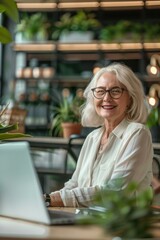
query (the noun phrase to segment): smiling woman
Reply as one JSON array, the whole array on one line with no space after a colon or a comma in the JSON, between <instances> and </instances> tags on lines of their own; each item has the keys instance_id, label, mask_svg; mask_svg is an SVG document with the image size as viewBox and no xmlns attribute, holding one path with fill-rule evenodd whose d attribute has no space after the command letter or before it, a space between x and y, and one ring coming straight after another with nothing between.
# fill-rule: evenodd
<instances>
[{"instance_id":1,"label":"smiling woman","mask_svg":"<svg viewBox=\"0 0 160 240\"><path fill-rule=\"evenodd\" d=\"M14 21L17 22L18 22L18 11L17 6L14 0L1 0L0 3L0 13L5 14ZM8 43L12 41L12 37L10 33L5 27L1 26L0 27L0 42L4 44Z\"/></svg>"},{"instance_id":2,"label":"smiling woman","mask_svg":"<svg viewBox=\"0 0 160 240\"><path fill-rule=\"evenodd\" d=\"M132 70L125 65L118 63L114 63L101 69L95 74L84 92L84 96L86 101L82 108L82 125L86 127L98 127L87 136L82 147L78 160L75 172L70 180L65 184L64 188L50 194L50 204L53 206L70 206L74 207L81 206L93 206L97 192L103 193L103 189L109 189L117 192L126 188L130 182L136 182L140 187L134 191L134 196L138 196L142 192L147 189L152 191L151 185L152 177L152 165L153 153L151 135L149 130L144 124L147 117L147 110L144 99L143 86ZM121 184L117 186L116 182L121 179Z\"/></svg>"}]
</instances>

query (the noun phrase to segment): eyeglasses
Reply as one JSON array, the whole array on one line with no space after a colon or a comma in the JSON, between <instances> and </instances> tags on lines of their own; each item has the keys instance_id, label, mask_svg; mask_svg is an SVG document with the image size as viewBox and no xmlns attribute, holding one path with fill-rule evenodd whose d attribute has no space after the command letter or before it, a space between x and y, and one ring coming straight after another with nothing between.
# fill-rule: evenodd
<instances>
[{"instance_id":1,"label":"eyeglasses","mask_svg":"<svg viewBox=\"0 0 160 240\"><path fill-rule=\"evenodd\" d=\"M111 98L115 99L119 99L122 96L123 92L123 91L127 91L126 89L118 87L114 87L110 89L106 90L105 88L101 87L97 87L90 90L93 92L93 96L98 99L102 99L106 94L108 92Z\"/></svg>"}]
</instances>

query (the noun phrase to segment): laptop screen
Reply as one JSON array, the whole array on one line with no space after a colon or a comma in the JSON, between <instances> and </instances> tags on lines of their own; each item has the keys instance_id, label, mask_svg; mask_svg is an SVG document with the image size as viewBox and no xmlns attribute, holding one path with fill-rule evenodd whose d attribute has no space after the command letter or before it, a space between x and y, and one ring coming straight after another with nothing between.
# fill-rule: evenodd
<instances>
[{"instance_id":1,"label":"laptop screen","mask_svg":"<svg viewBox=\"0 0 160 240\"><path fill-rule=\"evenodd\" d=\"M38 177L32 161L29 148L29 144L26 142L12 142L8 143L4 143L0 144L0 215L10 217L16 218L48 224L50 224L50 219L44 202L43 195Z\"/></svg>"}]
</instances>

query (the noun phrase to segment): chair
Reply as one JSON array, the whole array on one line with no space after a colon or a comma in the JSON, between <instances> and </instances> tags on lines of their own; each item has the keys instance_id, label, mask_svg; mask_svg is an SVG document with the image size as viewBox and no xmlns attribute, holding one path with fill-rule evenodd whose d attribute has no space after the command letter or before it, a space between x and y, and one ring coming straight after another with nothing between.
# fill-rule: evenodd
<instances>
[{"instance_id":1,"label":"chair","mask_svg":"<svg viewBox=\"0 0 160 240\"><path fill-rule=\"evenodd\" d=\"M85 137L78 135L71 135L71 137L69 138L67 146L63 149L63 147L57 148L38 149L38 148L34 149L32 147L31 152L36 169L40 178L41 183L43 191L46 192L50 192L48 180L51 178L58 182L59 184L62 183L62 185L71 178L76 166L79 154L80 151Z\"/></svg>"},{"instance_id":2,"label":"chair","mask_svg":"<svg viewBox=\"0 0 160 240\"><path fill-rule=\"evenodd\" d=\"M153 159L153 166L152 164L153 169L153 173L154 177L158 179L159 181L160 179L160 155L158 155L154 154Z\"/></svg>"},{"instance_id":3,"label":"chair","mask_svg":"<svg viewBox=\"0 0 160 240\"><path fill-rule=\"evenodd\" d=\"M73 158L76 163L77 163L78 158L81 148L86 137L87 136L82 135L74 134L70 136L68 146L68 152ZM75 143L77 144L74 144Z\"/></svg>"},{"instance_id":4,"label":"chair","mask_svg":"<svg viewBox=\"0 0 160 240\"><path fill-rule=\"evenodd\" d=\"M160 192L160 156L155 154L153 157L153 165L152 163L153 169L153 176L152 185L154 192L155 195L158 195Z\"/></svg>"}]
</instances>

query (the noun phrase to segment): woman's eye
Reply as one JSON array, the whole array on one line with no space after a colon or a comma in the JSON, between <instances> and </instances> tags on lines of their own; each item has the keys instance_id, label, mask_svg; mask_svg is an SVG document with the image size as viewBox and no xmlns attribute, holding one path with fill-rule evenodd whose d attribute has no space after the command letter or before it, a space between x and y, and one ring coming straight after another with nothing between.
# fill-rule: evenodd
<instances>
[{"instance_id":1,"label":"woman's eye","mask_svg":"<svg viewBox=\"0 0 160 240\"><path fill-rule=\"evenodd\" d=\"M104 90L99 90L98 89L97 94L104 94Z\"/></svg>"},{"instance_id":2,"label":"woman's eye","mask_svg":"<svg viewBox=\"0 0 160 240\"><path fill-rule=\"evenodd\" d=\"M120 93L121 93L121 89L112 89L111 91L113 94Z\"/></svg>"}]
</instances>

